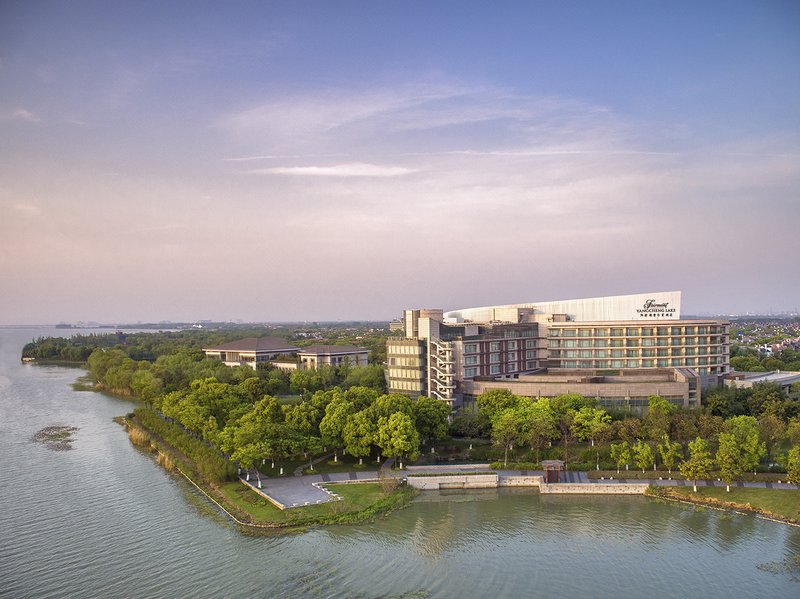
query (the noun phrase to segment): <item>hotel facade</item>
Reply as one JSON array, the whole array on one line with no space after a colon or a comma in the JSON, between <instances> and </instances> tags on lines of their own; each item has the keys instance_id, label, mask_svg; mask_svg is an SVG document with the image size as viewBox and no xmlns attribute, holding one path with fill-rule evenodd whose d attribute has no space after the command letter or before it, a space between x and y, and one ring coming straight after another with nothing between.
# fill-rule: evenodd
<instances>
[{"instance_id":1,"label":"hotel facade","mask_svg":"<svg viewBox=\"0 0 800 599\"><path fill-rule=\"evenodd\" d=\"M676 291L584 299L471 308L450 311L421 309L403 311L402 337L391 337L387 343L387 380L389 391L437 398L456 406L469 403L478 395L489 388L507 388L520 395L542 397L571 392L594 396L606 407L642 407L648 395L657 394L688 408L700 406L701 389L718 384L729 371L729 322L680 318L681 293Z\"/></svg>"}]
</instances>

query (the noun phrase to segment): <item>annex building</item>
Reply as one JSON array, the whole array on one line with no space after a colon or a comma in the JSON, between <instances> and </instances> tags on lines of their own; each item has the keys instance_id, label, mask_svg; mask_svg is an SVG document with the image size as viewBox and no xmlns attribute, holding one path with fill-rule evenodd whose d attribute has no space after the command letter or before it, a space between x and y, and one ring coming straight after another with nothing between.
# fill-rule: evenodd
<instances>
[{"instance_id":1,"label":"annex building","mask_svg":"<svg viewBox=\"0 0 800 599\"><path fill-rule=\"evenodd\" d=\"M437 398L456 406L468 403L487 389L502 387L524 396L548 397L570 392L596 397L604 407L640 407L647 404L647 396L657 394L685 407L699 406L701 389L718 384L729 371L729 322L680 318L681 292L673 291L619 296L470 308L448 311L434 309L404 310L401 337L391 337L387 343L387 382L389 391Z\"/></svg>"},{"instance_id":2,"label":"annex building","mask_svg":"<svg viewBox=\"0 0 800 599\"><path fill-rule=\"evenodd\" d=\"M229 366L247 365L255 369L261 363L269 363L282 370L315 369L320 366L340 366L346 364L354 366L367 366L369 357L369 349L350 345L314 345L302 348L296 347L285 340L275 337L266 336L258 338L247 338L217 346L203 349L206 356L219 359Z\"/></svg>"}]
</instances>

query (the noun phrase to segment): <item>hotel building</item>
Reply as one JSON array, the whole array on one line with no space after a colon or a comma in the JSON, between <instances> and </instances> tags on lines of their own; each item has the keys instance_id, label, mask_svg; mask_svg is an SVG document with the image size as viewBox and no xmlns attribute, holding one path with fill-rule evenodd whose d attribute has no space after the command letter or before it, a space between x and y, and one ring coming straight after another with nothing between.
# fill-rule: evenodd
<instances>
[{"instance_id":1,"label":"hotel building","mask_svg":"<svg viewBox=\"0 0 800 599\"><path fill-rule=\"evenodd\" d=\"M686 407L699 407L701 389L718 384L729 369L729 322L680 319L681 292L660 292L632 295L463 309L446 312L439 310L404 310L402 338L390 338L387 344L387 380L389 391L437 398L456 406L467 403L489 388L505 387L518 394L539 397L574 392L597 397L602 406L646 406L646 395L657 394Z\"/></svg>"}]
</instances>

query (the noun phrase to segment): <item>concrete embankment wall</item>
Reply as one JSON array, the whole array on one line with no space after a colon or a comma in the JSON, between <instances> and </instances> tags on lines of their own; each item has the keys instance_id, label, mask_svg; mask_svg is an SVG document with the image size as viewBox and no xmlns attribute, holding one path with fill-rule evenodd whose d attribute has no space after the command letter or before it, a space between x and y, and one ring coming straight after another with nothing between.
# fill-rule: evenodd
<instances>
[{"instance_id":1,"label":"concrete embankment wall","mask_svg":"<svg viewBox=\"0 0 800 599\"><path fill-rule=\"evenodd\" d=\"M410 476L406 479L411 487L421 490L466 489L476 489L506 487L538 487L541 493L558 494L644 494L647 488L647 484L633 484L615 483L609 484L587 483L562 483L544 484L541 476L500 476L496 474L454 474L434 476Z\"/></svg>"},{"instance_id":2,"label":"concrete embankment wall","mask_svg":"<svg viewBox=\"0 0 800 599\"><path fill-rule=\"evenodd\" d=\"M562 483L556 483L552 484L540 484L540 493L545 494L644 494L648 486L645 484L587 484Z\"/></svg>"},{"instance_id":3,"label":"concrete embankment wall","mask_svg":"<svg viewBox=\"0 0 800 599\"><path fill-rule=\"evenodd\" d=\"M409 476L406 481L411 487L422 490L464 489L494 488L498 487L498 474L449 474L451 475L431 476Z\"/></svg>"},{"instance_id":4,"label":"concrete embankment wall","mask_svg":"<svg viewBox=\"0 0 800 599\"><path fill-rule=\"evenodd\" d=\"M539 487L542 482L542 476L501 476L498 480L498 487Z\"/></svg>"}]
</instances>

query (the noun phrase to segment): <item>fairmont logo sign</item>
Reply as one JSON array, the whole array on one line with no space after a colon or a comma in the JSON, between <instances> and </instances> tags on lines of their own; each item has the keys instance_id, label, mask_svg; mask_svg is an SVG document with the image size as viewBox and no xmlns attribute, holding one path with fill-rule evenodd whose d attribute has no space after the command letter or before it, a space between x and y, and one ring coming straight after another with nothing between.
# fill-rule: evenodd
<instances>
[{"instance_id":1,"label":"fairmont logo sign","mask_svg":"<svg viewBox=\"0 0 800 599\"><path fill-rule=\"evenodd\" d=\"M636 311L640 318L653 318L674 317L677 309L669 307L670 302L658 302L654 299L647 299L643 304L642 308L637 309Z\"/></svg>"}]
</instances>

